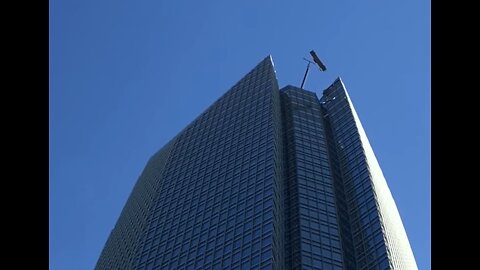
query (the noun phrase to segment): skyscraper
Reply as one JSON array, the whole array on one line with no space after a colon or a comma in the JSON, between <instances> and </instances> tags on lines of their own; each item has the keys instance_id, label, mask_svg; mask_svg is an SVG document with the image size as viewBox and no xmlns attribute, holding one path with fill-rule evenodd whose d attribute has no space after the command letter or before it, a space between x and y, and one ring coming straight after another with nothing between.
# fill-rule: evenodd
<instances>
[{"instance_id":1,"label":"skyscraper","mask_svg":"<svg viewBox=\"0 0 480 270\"><path fill-rule=\"evenodd\" d=\"M320 100L315 93L292 86L287 86L279 90L272 60L269 55L151 158L136 184L97 262L96 269L350 269L418 269L398 211L371 147L342 81L338 78L324 92Z\"/></svg>"}]
</instances>

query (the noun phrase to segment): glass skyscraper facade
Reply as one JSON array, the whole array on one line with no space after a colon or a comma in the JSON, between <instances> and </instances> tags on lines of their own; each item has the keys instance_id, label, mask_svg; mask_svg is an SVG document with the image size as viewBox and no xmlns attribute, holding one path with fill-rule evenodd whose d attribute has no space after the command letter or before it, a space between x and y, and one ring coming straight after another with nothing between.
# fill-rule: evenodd
<instances>
[{"instance_id":1,"label":"glass skyscraper facade","mask_svg":"<svg viewBox=\"0 0 480 270\"><path fill-rule=\"evenodd\" d=\"M342 81L338 79L324 91L320 100L315 93L291 86L279 90L272 59L268 56L151 158L136 184L97 262L96 269L346 269L417 269L415 261L399 214L380 168Z\"/></svg>"}]
</instances>

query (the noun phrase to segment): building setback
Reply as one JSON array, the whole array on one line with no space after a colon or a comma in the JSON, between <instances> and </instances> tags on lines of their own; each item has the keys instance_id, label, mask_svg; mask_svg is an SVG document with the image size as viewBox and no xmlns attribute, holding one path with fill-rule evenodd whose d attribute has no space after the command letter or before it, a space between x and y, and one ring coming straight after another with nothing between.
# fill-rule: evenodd
<instances>
[{"instance_id":1,"label":"building setback","mask_svg":"<svg viewBox=\"0 0 480 270\"><path fill-rule=\"evenodd\" d=\"M324 92L320 100L314 92L290 86L279 89L271 57L269 55L152 157L138 180L105 245L95 269L279 269L418 269L397 208L375 156L343 83L339 77Z\"/></svg>"}]
</instances>

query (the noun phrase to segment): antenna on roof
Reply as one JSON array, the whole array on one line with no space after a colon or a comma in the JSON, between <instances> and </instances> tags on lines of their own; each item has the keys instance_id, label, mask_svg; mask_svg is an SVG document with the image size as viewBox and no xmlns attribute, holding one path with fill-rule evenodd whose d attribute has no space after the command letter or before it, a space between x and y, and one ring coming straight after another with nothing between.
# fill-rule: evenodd
<instances>
[{"instance_id":1,"label":"antenna on roof","mask_svg":"<svg viewBox=\"0 0 480 270\"><path fill-rule=\"evenodd\" d=\"M322 71L326 71L326 67L321 61L313 50L311 50L310 53L313 59L313 63L312 61L305 58L303 58L304 60L308 62L305 74L300 88L303 89L303 87L309 71L309 67L311 63L313 64L317 64L321 72Z\"/></svg>"}]
</instances>

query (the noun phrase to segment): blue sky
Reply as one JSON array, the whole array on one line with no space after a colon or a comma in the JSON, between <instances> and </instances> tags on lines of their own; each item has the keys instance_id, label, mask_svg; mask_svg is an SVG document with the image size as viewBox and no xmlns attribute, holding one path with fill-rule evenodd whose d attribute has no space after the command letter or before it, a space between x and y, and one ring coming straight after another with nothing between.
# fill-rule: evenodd
<instances>
[{"instance_id":1,"label":"blue sky","mask_svg":"<svg viewBox=\"0 0 480 270\"><path fill-rule=\"evenodd\" d=\"M49 73L49 165L49 249L50 269L93 269L103 246L133 186L150 156L202 112L268 54L273 56L280 87L290 84L300 86L306 64L302 59L313 48L329 69L323 73L311 69L305 88L320 94L338 75L344 81L371 143L397 204L420 269L431 269L430 225L431 221L430 125L431 69L430 1L420 0L390 1L373 0L359 1L275 1L271 0L215 1L133 1L111 0L56 1L50 0Z\"/></svg>"}]
</instances>

